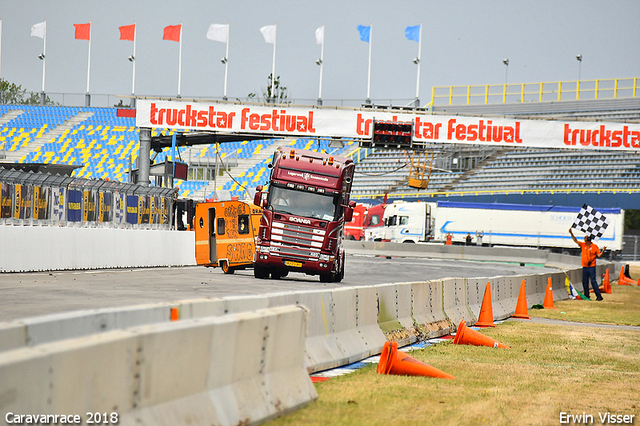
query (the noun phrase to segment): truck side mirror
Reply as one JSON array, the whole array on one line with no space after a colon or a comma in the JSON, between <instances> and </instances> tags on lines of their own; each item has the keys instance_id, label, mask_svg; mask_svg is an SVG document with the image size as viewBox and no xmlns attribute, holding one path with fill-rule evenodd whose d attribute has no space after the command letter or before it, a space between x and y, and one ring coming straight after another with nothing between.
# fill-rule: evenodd
<instances>
[{"instance_id":1,"label":"truck side mirror","mask_svg":"<svg viewBox=\"0 0 640 426\"><path fill-rule=\"evenodd\" d=\"M344 219L345 223L350 222L352 221L353 217L353 213L354 211L352 206L350 205L346 206L344 206Z\"/></svg>"},{"instance_id":2,"label":"truck side mirror","mask_svg":"<svg viewBox=\"0 0 640 426\"><path fill-rule=\"evenodd\" d=\"M258 185L256 188L256 191L254 195L254 203L257 207L258 206L262 207L262 191L263 187L262 185Z\"/></svg>"}]
</instances>

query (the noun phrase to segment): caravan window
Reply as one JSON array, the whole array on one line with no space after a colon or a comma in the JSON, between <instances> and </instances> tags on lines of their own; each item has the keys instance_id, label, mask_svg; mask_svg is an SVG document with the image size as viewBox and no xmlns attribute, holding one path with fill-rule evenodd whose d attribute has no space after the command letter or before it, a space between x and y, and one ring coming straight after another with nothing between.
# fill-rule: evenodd
<instances>
[{"instance_id":1,"label":"caravan window","mask_svg":"<svg viewBox=\"0 0 640 426\"><path fill-rule=\"evenodd\" d=\"M249 232L249 216L247 215L239 215L238 218L238 233L241 234L248 234Z\"/></svg>"},{"instance_id":2,"label":"caravan window","mask_svg":"<svg viewBox=\"0 0 640 426\"><path fill-rule=\"evenodd\" d=\"M399 225L407 225L409 221L409 217L407 216L400 216Z\"/></svg>"},{"instance_id":3,"label":"caravan window","mask_svg":"<svg viewBox=\"0 0 640 426\"><path fill-rule=\"evenodd\" d=\"M398 217L395 215L390 217L389 217L386 225L389 227L397 225L397 221Z\"/></svg>"}]
</instances>

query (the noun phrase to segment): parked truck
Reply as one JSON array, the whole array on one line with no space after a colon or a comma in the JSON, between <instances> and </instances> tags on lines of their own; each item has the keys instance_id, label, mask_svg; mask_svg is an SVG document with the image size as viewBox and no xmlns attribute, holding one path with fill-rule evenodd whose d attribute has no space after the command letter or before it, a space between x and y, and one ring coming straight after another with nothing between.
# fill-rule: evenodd
<instances>
[{"instance_id":1,"label":"parked truck","mask_svg":"<svg viewBox=\"0 0 640 426\"><path fill-rule=\"evenodd\" d=\"M321 282L339 282L344 278L345 254L342 246L343 226L352 219L355 202L349 200L354 170L354 164L351 159L311 151L290 149L278 147L273 156L268 192L264 192L260 184L256 189L254 203L263 208L254 257L254 277L280 279L291 271L320 276Z\"/></svg>"},{"instance_id":2,"label":"parked truck","mask_svg":"<svg viewBox=\"0 0 640 426\"><path fill-rule=\"evenodd\" d=\"M345 229L344 234L346 239L362 241L366 239L366 232L372 232L376 228L383 226L383 218L385 206L384 204L380 204L372 206L363 204L357 204L354 209L352 221L345 224Z\"/></svg>"},{"instance_id":3,"label":"parked truck","mask_svg":"<svg viewBox=\"0 0 640 426\"><path fill-rule=\"evenodd\" d=\"M581 207L492 203L483 203L438 201L437 203L409 202L397 201L387 206L384 217L385 225L379 233L372 236L372 240L398 242L424 242L435 241L441 243L445 242L448 234L452 236L453 243L464 244L469 234L474 245L478 242L478 236L482 236L482 245L504 245L548 248L558 251L570 251L577 248L568 232ZM624 227L624 210L617 208L596 208L611 221L598 244L614 251L622 251L622 239Z\"/></svg>"},{"instance_id":4,"label":"parked truck","mask_svg":"<svg viewBox=\"0 0 640 426\"><path fill-rule=\"evenodd\" d=\"M432 209L435 203L415 202L405 202L401 200L395 201L387 205L384 211L383 222L383 227L377 229L373 229L367 232L368 239L374 241L384 241L404 243L414 243L430 241L433 237L433 222Z\"/></svg>"}]
</instances>

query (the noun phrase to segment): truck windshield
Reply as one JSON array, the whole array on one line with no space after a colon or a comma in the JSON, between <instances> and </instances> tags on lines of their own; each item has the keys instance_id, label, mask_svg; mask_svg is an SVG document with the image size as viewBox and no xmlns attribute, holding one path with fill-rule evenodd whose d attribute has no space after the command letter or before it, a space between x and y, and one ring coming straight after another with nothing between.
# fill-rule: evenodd
<instances>
[{"instance_id":1,"label":"truck windshield","mask_svg":"<svg viewBox=\"0 0 640 426\"><path fill-rule=\"evenodd\" d=\"M274 211L282 213L325 220L334 220L336 213L337 198L336 196L305 192L276 186L271 186L269 193L269 203L272 207Z\"/></svg>"}]
</instances>

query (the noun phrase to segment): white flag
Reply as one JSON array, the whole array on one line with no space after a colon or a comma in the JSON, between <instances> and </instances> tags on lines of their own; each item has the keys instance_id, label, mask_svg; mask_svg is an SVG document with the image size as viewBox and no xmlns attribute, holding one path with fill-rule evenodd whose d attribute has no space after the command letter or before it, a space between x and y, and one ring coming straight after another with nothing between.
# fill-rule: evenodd
<instances>
[{"instance_id":1,"label":"white flag","mask_svg":"<svg viewBox=\"0 0 640 426\"><path fill-rule=\"evenodd\" d=\"M317 28L315 32L316 44L321 45L324 43L324 26Z\"/></svg>"},{"instance_id":2,"label":"white flag","mask_svg":"<svg viewBox=\"0 0 640 426\"><path fill-rule=\"evenodd\" d=\"M211 24L206 34L206 38L211 40L226 43L228 40L228 36L229 24Z\"/></svg>"},{"instance_id":3,"label":"white flag","mask_svg":"<svg viewBox=\"0 0 640 426\"><path fill-rule=\"evenodd\" d=\"M260 27L260 32L261 32L264 38L266 43L273 44L275 44L276 38L276 26L274 25L269 25L261 28Z\"/></svg>"},{"instance_id":4,"label":"white flag","mask_svg":"<svg viewBox=\"0 0 640 426\"><path fill-rule=\"evenodd\" d=\"M31 29L31 36L39 37L40 38L44 39L44 35L46 30L46 21L43 22L39 23L38 23L32 26Z\"/></svg>"}]
</instances>

